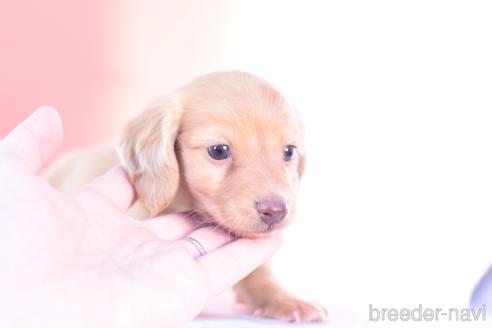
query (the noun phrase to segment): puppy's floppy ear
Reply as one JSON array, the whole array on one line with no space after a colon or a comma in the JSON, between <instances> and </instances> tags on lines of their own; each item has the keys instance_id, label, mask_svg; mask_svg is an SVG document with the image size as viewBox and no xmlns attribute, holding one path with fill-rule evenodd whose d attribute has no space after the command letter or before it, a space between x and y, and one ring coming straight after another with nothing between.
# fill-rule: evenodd
<instances>
[{"instance_id":1,"label":"puppy's floppy ear","mask_svg":"<svg viewBox=\"0 0 492 328\"><path fill-rule=\"evenodd\" d=\"M175 152L175 144L182 113L182 107L180 99L174 95L167 95L157 99L148 106L144 112L128 123L123 133L119 150L121 159L128 172L140 199L153 217L168 206L175 196L178 189L180 176L177 158Z\"/></svg>"}]
</instances>

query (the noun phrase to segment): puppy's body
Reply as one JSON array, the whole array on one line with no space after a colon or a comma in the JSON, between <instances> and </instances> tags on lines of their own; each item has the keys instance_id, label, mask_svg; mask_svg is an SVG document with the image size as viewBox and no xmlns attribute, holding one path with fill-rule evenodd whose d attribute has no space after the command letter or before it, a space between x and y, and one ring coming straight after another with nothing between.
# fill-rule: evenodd
<instances>
[{"instance_id":1,"label":"puppy's body","mask_svg":"<svg viewBox=\"0 0 492 328\"><path fill-rule=\"evenodd\" d=\"M79 187L89 183L115 166L121 163L119 156L114 148L102 148L76 152L65 154L58 158L55 163L48 168L43 174L49 182L59 190L65 192L69 192L73 191ZM169 206L158 213L159 215L171 213L192 211L191 198L185 186L180 186L173 201ZM129 216L139 219L146 219L151 217L150 213L138 198L128 212Z\"/></svg>"},{"instance_id":2,"label":"puppy's body","mask_svg":"<svg viewBox=\"0 0 492 328\"><path fill-rule=\"evenodd\" d=\"M268 233L272 230L282 228L289 224L295 211L295 202L298 185L304 169L304 149L303 126L296 112L286 101L282 95L266 82L250 74L238 72L220 72L202 76L179 89L154 101L145 111L129 123L123 134L120 150L121 161L127 169L136 189L139 200L131 210L131 215L138 218L146 218L163 213L181 211L195 211L208 221L212 221L226 230L239 236L252 237ZM239 299L248 304L256 315L292 321L315 321L323 319L325 315L324 309L316 305L297 299L286 292L276 283L267 266L262 266L236 286ZM50 182L63 191L87 183L120 162L115 151L106 149L89 153L75 155L55 166L48 174Z\"/></svg>"}]
</instances>

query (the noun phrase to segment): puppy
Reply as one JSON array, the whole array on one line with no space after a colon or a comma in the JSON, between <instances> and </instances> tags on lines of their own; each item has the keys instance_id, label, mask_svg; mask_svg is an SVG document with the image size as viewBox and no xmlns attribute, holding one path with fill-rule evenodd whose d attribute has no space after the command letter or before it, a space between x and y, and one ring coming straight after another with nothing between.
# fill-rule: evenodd
<instances>
[{"instance_id":1,"label":"puppy","mask_svg":"<svg viewBox=\"0 0 492 328\"><path fill-rule=\"evenodd\" d=\"M132 211L134 216L144 218L172 211L195 211L207 222L213 222L229 232L241 237L253 237L263 235L287 226L294 217L297 190L305 167L304 129L299 115L280 93L268 83L253 75L241 72L218 72L199 77L183 87L157 99L143 112L129 123L123 133L120 148L121 161L128 171L138 195L139 203ZM325 318L326 312L322 307L296 298L279 286L268 267L264 265L249 275L235 287L238 299L248 305L253 313L258 316L296 322L319 321ZM53 184L63 190L85 183L119 162L116 154L110 150L92 154L85 154L74 158L53 170L50 175Z\"/></svg>"}]
</instances>

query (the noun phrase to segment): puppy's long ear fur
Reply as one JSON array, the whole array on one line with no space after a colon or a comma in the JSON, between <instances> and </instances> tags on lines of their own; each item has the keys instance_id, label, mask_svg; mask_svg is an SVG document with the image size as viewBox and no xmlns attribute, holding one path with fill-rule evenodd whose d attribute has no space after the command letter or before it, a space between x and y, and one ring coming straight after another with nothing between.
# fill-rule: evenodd
<instances>
[{"instance_id":1,"label":"puppy's long ear fur","mask_svg":"<svg viewBox=\"0 0 492 328\"><path fill-rule=\"evenodd\" d=\"M121 159L133 182L139 198L153 217L168 206L175 196L179 186L180 177L178 163L175 152L175 143L178 132L182 110L181 102L176 95L168 95L159 98L152 102L143 113L128 123L123 133L119 151Z\"/></svg>"}]
</instances>

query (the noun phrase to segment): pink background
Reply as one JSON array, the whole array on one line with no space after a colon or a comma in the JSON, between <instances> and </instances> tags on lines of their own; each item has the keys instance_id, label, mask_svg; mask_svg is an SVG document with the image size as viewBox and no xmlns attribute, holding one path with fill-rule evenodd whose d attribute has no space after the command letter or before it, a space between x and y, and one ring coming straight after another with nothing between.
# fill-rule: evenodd
<instances>
[{"instance_id":1,"label":"pink background","mask_svg":"<svg viewBox=\"0 0 492 328\"><path fill-rule=\"evenodd\" d=\"M38 106L46 104L56 107L62 114L65 131L64 149L86 146L115 140L121 127L129 117L142 109L146 102L159 93L164 92L203 72L222 68L228 59L228 29L229 5L227 1L217 1L203 2L190 0L182 1L104 1L90 0L80 1L46 0L0 1L0 137L4 135Z\"/></svg>"}]
</instances>

